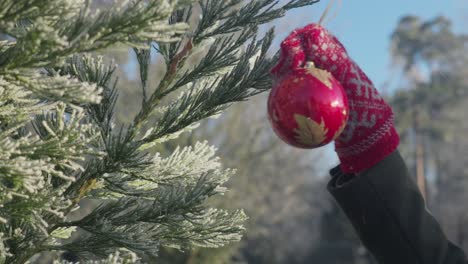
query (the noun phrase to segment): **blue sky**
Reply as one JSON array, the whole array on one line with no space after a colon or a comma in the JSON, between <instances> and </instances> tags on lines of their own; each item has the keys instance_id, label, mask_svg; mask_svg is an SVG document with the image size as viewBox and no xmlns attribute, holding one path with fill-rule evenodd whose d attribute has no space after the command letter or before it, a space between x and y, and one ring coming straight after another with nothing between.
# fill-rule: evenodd
<instances>
[{"instance_id":1,"label":"blue sky","mask_svg":"<svg viewBox=\"0 0 468 264\"><path fill-rule=\"evenodd\" d=\"M351 0L343 0L340 8L336 4L341 1L337 0L334 8L330 13L330 19L325 24L343 43L347 48L353 59L358 62L380 90L385 87L387 92L398 86L400 73L391 70L391 63L389 53L389 42L390 36L401 16L410 14L419 16L428 19L438 15L443 15L451 19L454 23L454 29L458 32L468 32L468 0ZM292 29L303 26L312 22L317 22L329 1L321 0L320 2L309 7L303 8L290 12L286 17L282 18L278 27L277 35L279 39L283 39ZM391 79L388 85L384 84Z\"/></svg>"},{"instance_id":2,"label":"blue sky","mask_svg":"<svg viewBox=\"0 0 468 264\"><path fill-rule=\"evenodd\" d=\"M390 35L402 16L410 14L419 16L426 19L432 18L438 15L444 15L452 20L455 31L468 33L468 0L339 0L335 0L334 8L330 12L325 26L337 36L346 47L352 58L358 63L374 82L379 90L392 91L399 83L399 73L391 70L391 63L389 52ZM293 29L304 26L313 22L317 22L328 4L330 0L321 0L320 2L311 6L289 11L286 16L276 21L276 29L277 41L274 48L278 49L280 41L286 37ZM135 77L132 71L136 65L133 52L128 51L132 59L124 68L130 78ZM288 0L279 0L284 4ZM268 24L264 29L273 26Z\"/></svg>"}]
</instances>

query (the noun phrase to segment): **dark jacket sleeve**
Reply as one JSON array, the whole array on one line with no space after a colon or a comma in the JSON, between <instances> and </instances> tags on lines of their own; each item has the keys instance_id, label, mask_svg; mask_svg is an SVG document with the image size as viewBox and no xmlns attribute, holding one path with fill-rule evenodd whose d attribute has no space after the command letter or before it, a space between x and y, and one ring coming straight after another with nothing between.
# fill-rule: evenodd
<instances>
[{"instance_id":1,"label":"dark jacket sleeve","mask_svg":"<svg viewBox=\"0 0 468 264\"><path fill-rule=\"evenodd\" d=\"M386 264L406 263L411 264L449 264L467 263L466 256L462 250L447 240L440 226L428 210L417 186L411 178L407 168L398 151L395 151L374 167L357 176L343 174L338 167L331 171L332 179L328 185L328 189L342 208L354 227L366 248L372 253L379 263Z\"/></svg>"}]
</instances>

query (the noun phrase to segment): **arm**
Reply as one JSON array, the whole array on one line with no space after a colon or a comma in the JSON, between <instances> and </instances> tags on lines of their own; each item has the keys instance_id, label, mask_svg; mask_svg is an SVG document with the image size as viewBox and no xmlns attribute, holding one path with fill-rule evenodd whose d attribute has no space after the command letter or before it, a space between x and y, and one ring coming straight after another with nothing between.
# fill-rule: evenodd
<instances>
[{"instance_id":1,"label":"arm","mask_svg":"<svg viewBox=\"0 0 468 264\"><path fill-rule=\"evenodd\" d=\"M328 185L328 189L334 197L352 223L359 236L364 244L380 263L442 264L451 263L466 263L466 257L462 250L447 240L440 226L425 206L425 203L416 185L411 178L405 164L397 150L376 165L357 176L342 173L340 168L335 168L331 172L333 178Z\"/></svg>"}]
</instances>

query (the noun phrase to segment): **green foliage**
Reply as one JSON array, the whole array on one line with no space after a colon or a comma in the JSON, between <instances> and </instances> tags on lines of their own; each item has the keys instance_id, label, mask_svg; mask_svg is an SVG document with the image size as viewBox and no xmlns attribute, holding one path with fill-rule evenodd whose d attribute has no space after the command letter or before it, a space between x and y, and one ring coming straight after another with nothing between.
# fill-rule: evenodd
<instances>
[{"instance_id":1,"label":"green foliage","mask_svg":"<svg viewBox=\"0 0 468 264\"><path fill-rule=\"evenodd\" d=\"M141 262L137 255L131 252L123 250L121 250L116 252L109 255L108 257L101 260L90 260L82 262L82 263L87 264L140 264ZM75 262L70 262L65 260L63 261L57 260L52 263L55 264L75 264Z\"/></svg>"},{"instance_id":2,"label":"green foliage","mask_svg":"<svg viewBox=\"0 0 468 264\"><path fill-rule=\"evenodd\" d=\"M284 15L285 11L318 2L294 0L279 8L274 0L250 1L232 0L178 1L174 0L124 1L102 11L91 10L91 1L53 0L6 0L0 2L0 33L7 36L7 40L0 42L0 263L24 263L34 255L49 251L68 251L87 263L137 263L139 257L149 261L156 256L161 245L183 250L193 247L217 247L240 240L246 215L240 210L227 211L206 206L206 199L226 192L224 184L235 171L223 167L213 148L205 142L178 148L166 156L156 153L161 144L197 127L198 122L217 115L233 103L244 100L270 88L269 70L276 60L267 56L273 37L272 29L261 39L257 38L258 26ZM128 124L116 124L115 112L119 91L115 65L92 53L116 45L133 46L140 68L141 109ZM165 60L166 72L155 89L150 89L148 79L152 55L160 56ZM92 201L96 206L79 217L70 217L84 199ZM185 62L203 53L204 57L192 66ZM201 10L199 19L194 14L194 9ZM187 23L194 18L193 31Z\"/></svg>"},{"instance_id":3,"label":"green foliage","mask_svg":"<svg viewBox=\"0 0 468 264\"><path fill-rule=\"evenodd\" d=\"M443 17L438 17L425 21L413 16L408 16L401 19L396 29L392 35L392 53L396 62L402 65L409 82L408 88L397 92L392 101L397 113L400 129L405 130L418 123L418 132L430 135L439 140L443 138L443 134L447 132L447 127L434 120L441 121L438 117L447 109L463 101L467 94L464 66L468 60L466 55L468 39L464 34L457 34L452 31L450 21ZM426 78L412 78L412 69L422 75L424 71L428 71Z\"/></svg>"},{"instance_id":4,"label":"green foliage","mask_svg":"<svg viewBox=\"0 0 468 264\"><path fill-rule=\"evenodd\" d=\"M398 62L403 63L404 69L407 70L419 63L432 64L438 62L438 64L442 63L452 56L448 54L464 49L463 40L466 36L461 36L454 33L451 29L451 22L447 18L440 16L423 22L419 17L413 16L404 16L399 22L392 35L392 54Z\"/></svg>"}]
</instances>

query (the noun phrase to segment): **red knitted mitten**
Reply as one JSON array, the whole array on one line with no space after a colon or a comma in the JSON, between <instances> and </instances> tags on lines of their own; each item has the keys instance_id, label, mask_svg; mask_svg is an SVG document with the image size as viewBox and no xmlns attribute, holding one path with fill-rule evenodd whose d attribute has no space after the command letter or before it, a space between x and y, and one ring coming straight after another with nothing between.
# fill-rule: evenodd
<instances>
[{"instance_id":1,"label":"red knitted mitten","mask_svg":"<svg viewBox=\"0 0 468 264\"><path fill-rule=\"evenodd\" d=\"M346 50L339 40L320 25L311 24L301 29L296 30L281 44L281 55L279 63L272 71L275 80L279 80L286 72L297 67L303 67L306 61L312 61L318 67L329 71L343 86L347 94L350 111L350 115L347 125L342 133L335 141L335 148L341 163L342 170L346 173L358 173L370 168L390 154L399 146L399 136L395 129L392 109L383 99L367 76L360 68L348 55Z\"/></svg>"}]
</instances>

